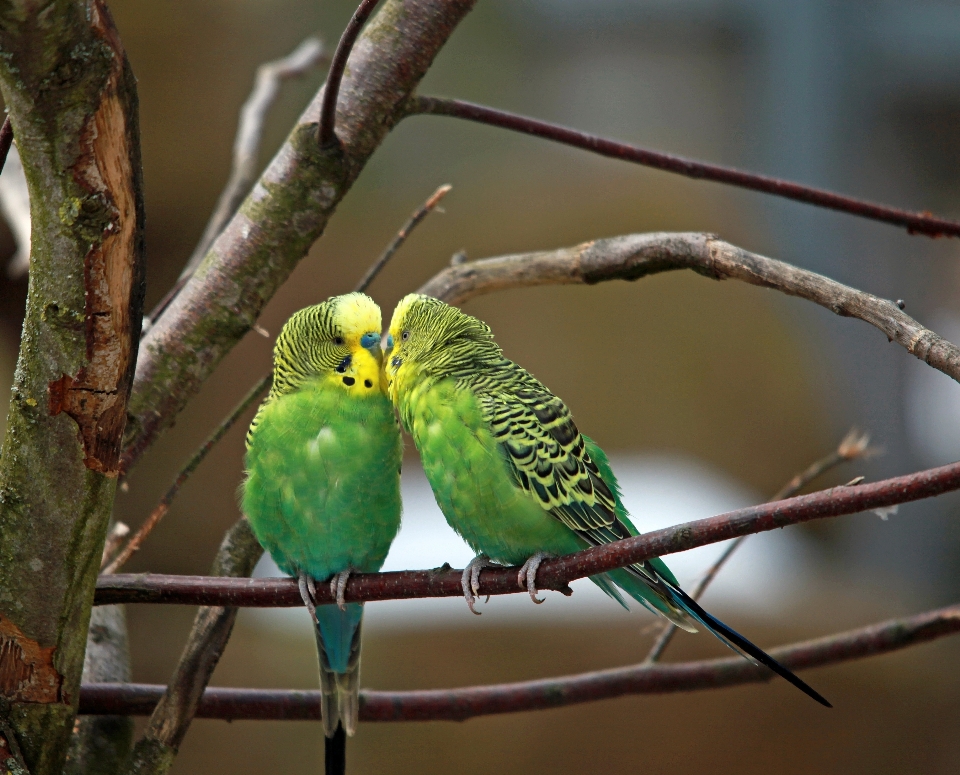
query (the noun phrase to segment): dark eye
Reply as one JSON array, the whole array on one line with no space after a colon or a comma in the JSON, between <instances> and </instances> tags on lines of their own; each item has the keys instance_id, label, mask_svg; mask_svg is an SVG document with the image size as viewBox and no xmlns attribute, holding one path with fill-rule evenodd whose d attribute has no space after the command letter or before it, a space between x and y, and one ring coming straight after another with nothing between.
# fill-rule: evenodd
<instances>
[{"instance_id":1,"label":"dark eye","mask_svg":"<svg viewBox=\"0 0 960 775\"><path fill-rule=\"evenodd\" d=\"M345 343L345 341L343 337L337 336L333 340L336 345L341 346Z\"/></svg>"},{"instance_id":2,"label":"dark eye","mask_svg":"<svg viewBox=\"0 0 960 775\"><path fill-rule=\"evenodd\" d=\"M401 335L401 339L402 341L406 341L409 339L410 335L410 331L403 331Z\"/></svg>"}]
</instances>

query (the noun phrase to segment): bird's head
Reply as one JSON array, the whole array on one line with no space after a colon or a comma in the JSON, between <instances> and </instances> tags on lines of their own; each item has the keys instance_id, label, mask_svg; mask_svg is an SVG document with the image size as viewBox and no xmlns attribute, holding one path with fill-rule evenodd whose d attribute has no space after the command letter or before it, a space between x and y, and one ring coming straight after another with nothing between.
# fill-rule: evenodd
<instances>
[{"instance_id":1,"label":"bird's head","mask_svg":"<svg viewBox=\"0 0 960 775\"><path fill-rule=\"evenodd\" d=\"M361 293L351 293L331 298L324 302L301 310L293 314L283 327L275 345L272 395L280 395L294 391L311 381L323 381L361 395L384 390L381 375L381 311L371 298Z\"/></svg>"},{"instance_id":2,"label":"bird's head","mask_svg":"<svg viewBox=\"0 0 960 775\"><path fill-rule=\"evenodd\" d=\"M440 300L420 294L410 294L403 298L394 310L388 334L385 368L391 398L396 399L396 392L421 374L440 378L462 368L478 367L487 362L496 362L502 359L502 352L494 340L490 327L483 322Z\"/></svg>"}]
</instances>

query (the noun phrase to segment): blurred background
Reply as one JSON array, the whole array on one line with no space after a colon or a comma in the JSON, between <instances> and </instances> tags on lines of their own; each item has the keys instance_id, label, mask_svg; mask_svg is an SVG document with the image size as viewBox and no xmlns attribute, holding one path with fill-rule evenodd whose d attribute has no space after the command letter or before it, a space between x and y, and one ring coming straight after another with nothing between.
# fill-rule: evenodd
<instances>
[{"instance_id":1,"label":"blurred background","mask_svg":"<svg viewBox=\"0 0 960 775\"><path fill-rule=\"evenodd\" d=\"M781 176L904 207L960 218L960 5L929 0L482 0L436 60L422 91L478 101L658 149ZM852 425L869 432L884 454L833 472L815 486L894 475L960 458L960 388L866 325L772 292L681 273L624 283L514 291L470 301L465 308L490 323L504 349L566 400L581 426L610 453L639 528L652 529L761 501L808 464L829 452ZM464 249L471 258L566 246L597 237L657 230L711 231L744 248L788 261L906 305L906 311L950 340L960 341L960 266L957 241L910 236L901 230L751 193L685 179L451 119L418 116L402 123L370 162L327 230L260 318L271 339L250 333L135 471L116 516L136 528L196 446L269 366L272 339L292 311L349 289L413 210L442 182L454 188L370 290L385 312ZM638 698L453 724L363 725L350 748L351 773L694 772L948 773L960 769L960 644L949 641L803 675L837 706L825 712L782 682L717 692ZM111 6L139 82L146 194L149 309L173 283L197 240L227 176L237 115L259 63L285 55L312 31L334 45L356 3L342 0L112 0ZM959 498L947 496L903 507L886 521L868 513L751 538L706 597L707 606L766 648L952 602L960 577ZM553 594L537 609L524 597L493 599L475 619L458 600L368 605L363 684L376 689L427 688L539 677L640 661L657 631L649 614L626 613L581 582L570 599ZM223 532L236 519L244 430L237 426L202 467L127 570L206 573ZM316 773L322 749L318 724L198 721L187 736L174 773ZM311 687L316 683L314 646L303 611L243 611L214 684ZM471 554L444 525L408 444L405 525L387 567L463 566ZM129 611L135 681L166 682L194 614L184 608L134 607ZM11 381L27 283L0 275L0 381ZM321 71L287 84L268 121L262 160L265 164L324 77ZM684 585L693 585L720 548L709 548L670 559ZM713 638L680 634L667 659L723 655ZM0 262L16 253L14 233L0 224Z\"/></svg>"}]
</instances>

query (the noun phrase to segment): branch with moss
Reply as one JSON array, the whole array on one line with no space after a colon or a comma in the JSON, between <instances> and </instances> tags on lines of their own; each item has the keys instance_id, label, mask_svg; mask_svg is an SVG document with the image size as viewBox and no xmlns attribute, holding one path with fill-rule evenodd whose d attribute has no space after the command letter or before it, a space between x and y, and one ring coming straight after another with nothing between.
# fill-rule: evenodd
<instances>
[{"instance_id":1,"label":"branch with moss","mask_svg":"<svg viewBox=\"0 0 960 775\"><path fill-rule=\"evenodd\" d=\"M101 0L55 0L42 6L15 0L0 10L0 84L31 195L32 259L25 321L0 465L0 672L3 700L0 721L14 733L31 775L60 775L78 701L94 587L116 486L122 436L138 346L143 294L143 210L136 84L112 21Z\"/></svg>"}]
</instances>

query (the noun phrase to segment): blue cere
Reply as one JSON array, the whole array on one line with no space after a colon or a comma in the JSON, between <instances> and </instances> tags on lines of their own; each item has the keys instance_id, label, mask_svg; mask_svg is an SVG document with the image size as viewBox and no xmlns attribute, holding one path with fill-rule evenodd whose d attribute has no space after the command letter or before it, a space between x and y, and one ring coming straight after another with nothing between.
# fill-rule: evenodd
<instances>
[{"instance_id":1,"label":"blue cere","mask_svg":"<svg viewBox=\"0 0 960 775\"><path fill-rule=\"evenodd\" d=\"M360 342L363 347L368 349L379 345L380 341L380 335L377 333L370 332L362 335Z\"/></svg>"}]
</instances>

